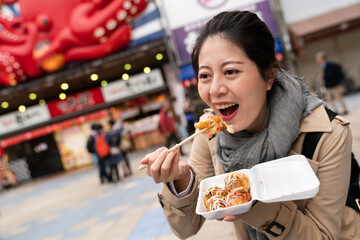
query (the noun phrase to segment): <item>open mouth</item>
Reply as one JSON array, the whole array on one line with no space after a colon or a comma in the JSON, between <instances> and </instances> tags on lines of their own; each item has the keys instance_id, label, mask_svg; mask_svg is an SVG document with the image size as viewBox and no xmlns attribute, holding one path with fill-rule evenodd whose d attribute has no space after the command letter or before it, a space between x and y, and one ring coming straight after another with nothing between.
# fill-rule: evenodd
<instances>
[{"instance_id":1,"label":"open mouth","mask_svg":"<svg viewBox=\"0 0 360 240\"><path fill-rule=\"evenodd\" d=\"M224 105L219 105L215 107L220 111L220 113L224 116L229 116L233 114L235 112L239 106L238 104L222 104Z\"/></svg>"}]
</instances>

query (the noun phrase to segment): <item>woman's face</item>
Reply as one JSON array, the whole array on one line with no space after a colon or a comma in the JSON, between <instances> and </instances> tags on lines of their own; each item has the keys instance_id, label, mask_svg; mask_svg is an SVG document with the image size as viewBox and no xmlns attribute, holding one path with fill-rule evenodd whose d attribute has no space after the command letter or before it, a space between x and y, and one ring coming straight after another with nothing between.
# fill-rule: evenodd
<instances>
[{"instance_id":1,"label":"woman's face","mask_svg":"<svg viewBox=\"0 0 360 240\"><path fill-rule=\"evenodd\" d=\"M199 55L199 62L198 89L200 96L217 114L221 116L226 123L232 126L235 132L245 130L251 133L256 133L262 129L266 115L266 107L267 91L271 89L274 78L267 81L261 76L255 63L248 58L243 50L233 43L220 36L208 37L201 48Z\"/></svg>"}]
</instances>

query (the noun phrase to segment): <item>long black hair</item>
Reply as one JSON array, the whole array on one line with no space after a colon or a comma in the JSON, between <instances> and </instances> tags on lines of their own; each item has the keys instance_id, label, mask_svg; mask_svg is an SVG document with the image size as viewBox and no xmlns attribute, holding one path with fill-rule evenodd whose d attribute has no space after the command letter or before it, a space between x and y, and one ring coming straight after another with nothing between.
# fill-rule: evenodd
<instances>
[{"instance_id":1,"label":"long black hair","mask_svg":"<svg viewBox=\"0 0 360 240\"><path fill-rule=\"evenodd\" d=\"M198 76L199 66L198 60L200 51L203 44L207 38L219 35L223 37L243 49L248 58L255 63L262 77L266 80L266 72L275 65L277 67L275 55L275 42L271 32L263 21L254 13L247 11L233 11L229 12L222 12L212 18L202 29L195 43L192 54L192 64L196 77Z\"/></svg>"}]
</instances>

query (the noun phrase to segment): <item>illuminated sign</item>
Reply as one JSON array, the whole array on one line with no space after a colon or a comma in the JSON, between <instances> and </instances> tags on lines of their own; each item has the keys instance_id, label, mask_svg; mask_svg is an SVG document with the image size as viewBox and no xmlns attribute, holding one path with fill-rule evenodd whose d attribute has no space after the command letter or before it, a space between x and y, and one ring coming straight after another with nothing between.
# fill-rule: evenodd
<instances>
[{"instance_id":1,"label":"illuminated sign","mask_svg":"<svg viewBox=\"0 0 360 240\"><path fill-rule=\"evenodd\" d=\"M45 122L50 120L50 115L47 106L43 105L35 105L37 106L28 107L25 112L14 112L10 113L0 116L0 135L8 133L22 129L27 127Z\"/></svg>"},{"instance_id":2,"label":"illuminated sign","mask_svg":"<svg viewBox=\"0 0 360 240\"><path fill-rule=\"evenodd\" d=\"M162 75L160 69L153 69L150 73L146 74L143 73L130 76L129 80L119 80L109 83L106 87L102 87L101 89L105 102L111 102L126 99L136 95L148 93L148 92L165 88L165 83Z\"/></svg>"}]
</instances>

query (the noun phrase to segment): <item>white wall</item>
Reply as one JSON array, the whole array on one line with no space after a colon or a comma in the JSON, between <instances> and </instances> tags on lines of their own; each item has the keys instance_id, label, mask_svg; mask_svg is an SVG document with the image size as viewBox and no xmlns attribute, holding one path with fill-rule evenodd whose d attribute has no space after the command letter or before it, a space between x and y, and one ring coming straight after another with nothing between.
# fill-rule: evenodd
<instances>
[{"instance_id":1,"label":"white wall","mask_svg":"<svg viewBox=\"0 0 360 240\"><path fill-rule=\"evenodd\" d=\"M280 0L281 5L286 23L291 23L299 21L319 15L334 10L345 7L349 5L355 4L360 2L360 0Z\"/></svg>"},{"instance_id":2,"label":"white wall","mask_svg":"<svg viewBox=\"0 0 360 240\"><path fill-rule=\"evenodd\" d=\"M360 44L356 44L360 42L360 31L358 30L340 35L336 37L331 38L311 44L306 46L304 54L298 57L298 62L297 60L299 74L305 77L308 82L311 86L314 84L313 81L317 73L321 72L320 66L316 63L315 58L315 54L319 51L323 51L327 52L329 59L339 63L343 66L347 73L355 79L356 86L360 86Z\"/></svg>"},{"instance_id":3,"label":"white wall","mask_svg":"<svg viewBox=\"0 0 360 240\"><path fill-rule=\"evenodd\" d=\"M315 54L319 51L323 51L327 52L329 59L340 63L350 75L354 78L356 86L360 86L360 45L358 44L360 41L360 30L357 30L350 32L306 45L304 54L298 56L297 63L297 69L300 75L304 77L312 88L315 84L315 79L317 74L321 72L321 67L315 62ZM281 5L285 22L288 24L303 20L352 5L360 2L360 0L300 0L279 0Z\"/></svg>"}]
</instances>

